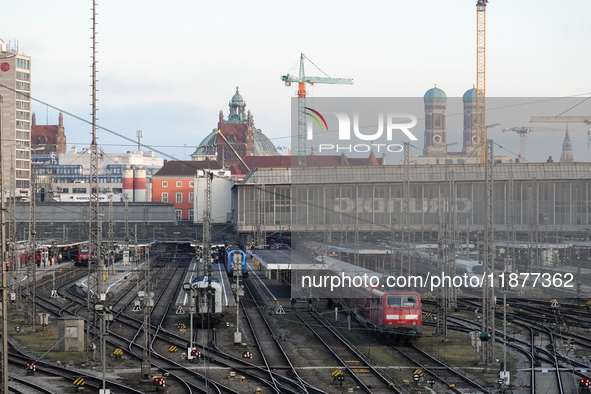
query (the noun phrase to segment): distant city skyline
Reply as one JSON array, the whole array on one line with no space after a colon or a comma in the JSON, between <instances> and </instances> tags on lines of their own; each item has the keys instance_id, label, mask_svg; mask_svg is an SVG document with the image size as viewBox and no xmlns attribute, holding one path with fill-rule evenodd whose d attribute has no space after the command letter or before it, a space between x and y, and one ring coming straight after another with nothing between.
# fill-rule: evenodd
<instances>
[{"instance_id":1,"label":"distant city skyline","mask_svg":"<svg viewBox=\"0 0 591 394\"><path fill-rule=\"evenodd\" d=\"M216 127L219 109L227 116L229 101L238 85L256 124L276 145L290 145L290 101L298 87L285 87L279 76L298 73L297 63L301 51L331 77L354 78L354 86L315 86L310 89L310 102L316 97L420 97L435 84L450 97L459 97L475 83L476 1L371 2L362 6L354 2L301 2L296 10L292 4L265 1L209 3L180 0L166 4L149 0L132 0L98 3L98 124L134 140L138 128L144 131L142 142L179 159L189 159L197 144ZM487 8L487 97L555 97L580 96L582 101L591 94L588 72L591 56L585 49L591 42L591 25L587 22L591 3L581 0L562 2L524 0L510 3L491 1ZM18 2L5 3L0 19L0 38L13 45L17 39L20 52L32 57L32 97L90 120L90 1L57 0L50 3L39 0L28 1L26 13ZM564 133L546 133L528 137L527 160L544 161L550 156L559 161ZM90 126L66 115L64 120L69 150L73 144L80 150L90 143ZM586 125L569 125L576 131L571 137L575 161L591 161ZM99 143L108 152L134 151L137 145L99 129ZM518 154L519 135L490 130L489 137ZM31 104L39 124L56 124L57 111L35 102ZM569 111L557 102L555 111L546 115L591 115L589 101ZM462 130L448 129L448 143L462 142ZM322 76L323 72L306 63L306 74ZM420 156L420 150L413 149L411 155ZM304 28L301 17L311 22ZM422 135L416 146L423 146Z\"/></svg>"}]
</instances>

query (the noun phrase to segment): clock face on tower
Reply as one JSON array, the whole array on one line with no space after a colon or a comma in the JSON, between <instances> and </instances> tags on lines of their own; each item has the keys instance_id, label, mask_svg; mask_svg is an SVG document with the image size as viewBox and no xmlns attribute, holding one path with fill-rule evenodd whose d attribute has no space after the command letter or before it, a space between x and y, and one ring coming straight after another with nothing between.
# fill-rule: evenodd
<instances>
[{"instance_id":1,"label":"clock face on tower","mask_svg":"<svg viewBox=\"0 0 591 394\"><path fill-rule=\"evenodd\" d=\"M441 135L434 135L433 138L433 142L437 144L440 143L441 143L442 139Z\"/></svg>"}]
</instances>

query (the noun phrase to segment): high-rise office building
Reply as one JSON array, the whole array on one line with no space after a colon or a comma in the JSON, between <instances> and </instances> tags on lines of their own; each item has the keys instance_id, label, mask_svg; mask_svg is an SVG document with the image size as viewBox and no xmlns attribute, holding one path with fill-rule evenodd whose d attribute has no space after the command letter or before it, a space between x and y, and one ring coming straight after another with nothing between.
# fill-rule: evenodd
<instances>
[{"instance_id":1,"label":"high-rise office building","mask_svg":"<svg viewBox=\"0 0 591 394\"><path fill-rule=\"evenodd\" d=\"M0 95L2 99L0 117L2 132L2 159L4 163L4 179L7 192L11 189L10 184L10 176L11 168L14 168L15 187L16 195L25 197L30 194L30 170L31 164L30 157L31 153L30 146L31 92L31 58L19 53L17 47L11 47L0 40Z\"/></svg>"}]
</instances>

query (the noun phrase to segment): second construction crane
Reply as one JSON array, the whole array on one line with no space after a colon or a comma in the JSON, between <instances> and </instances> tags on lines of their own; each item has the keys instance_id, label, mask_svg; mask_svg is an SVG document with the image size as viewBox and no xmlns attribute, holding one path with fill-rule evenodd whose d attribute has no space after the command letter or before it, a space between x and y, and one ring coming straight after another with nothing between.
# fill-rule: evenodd
<instances>
[{"instance_id":1,"label":"second construction crane","mask_svg":"<svg viewBox=\"0 0 591 394\"><path fill-rule=\"evenodd\" d=\"M486 40L486 6L489 0L477 0L477 79L476 90L477 88L476 110L477 140L476 155L478 163L485 163L486 159L486 131L485 102L486 80L485 76L486 66L486 50L485 46Z\"/></svg>"},{"instance_id":2,"label":"second construction crane","mask_svg":"<svg viewBox=\"0 0 591 394\"><path fill-rule=\"evenodd\" d=\"M307 59L302 52L300 58L299 76L295 77L288 74L281 77L282 81L284 81L286 86L291 86L292 82L298 82L298 89L297 93L298 97L298 134L297 138L298 142L297 153L298 151L298 167L306 167L306 114L305 110L306 104L306 83L311 84L319 83L326 84L352 84L354 80L343 78L332 78L325 74L327 77L314 77L306 76L304 70L304 59Z\"/></svg>"}]
</instances>

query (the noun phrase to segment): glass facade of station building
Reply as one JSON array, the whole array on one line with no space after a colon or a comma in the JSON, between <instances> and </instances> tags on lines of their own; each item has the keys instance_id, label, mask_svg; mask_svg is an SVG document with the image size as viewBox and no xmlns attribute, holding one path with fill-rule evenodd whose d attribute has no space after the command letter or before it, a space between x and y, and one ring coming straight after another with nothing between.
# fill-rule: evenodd
<instances>
[{"instance_id":1,"label":"glass facade of station building","mask_svg":"<svg viewBox=\"0 0 591 394\"><path fill-rule=\"evenodd\" d=\"M260 225L265 231L319 231L328 228L356 227L360 230L387 230L399 228L403 222L404 202L404 166L373 166L369 167L308 168L288 168L258 169L245 178L244 183L235 185L233 193L233 220L239 232L253 232L260 212L264 211ZM591 163L542 163L536 164L499 164L494 167L493 205L493 220L496 230L504 230L509 222L511 206L509 202L511 182L513 187L513 217L516 231L525 231L528 225L548 226L548 230L558 231L582 230L589 226L590 220ZM447 209L452 194L454 202L458 229L468 226L477 230L484 225L485 199L484 165L458 165L444 166L424 165L408 167L409 198L408 203L410 225L416 229L436 229L439 223L440 207ZM454 192L450 193L452 183Z\"/></svg>"}]
</instances>

